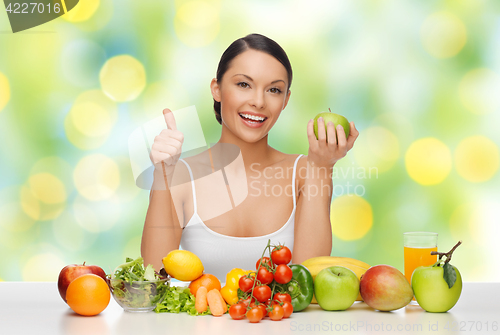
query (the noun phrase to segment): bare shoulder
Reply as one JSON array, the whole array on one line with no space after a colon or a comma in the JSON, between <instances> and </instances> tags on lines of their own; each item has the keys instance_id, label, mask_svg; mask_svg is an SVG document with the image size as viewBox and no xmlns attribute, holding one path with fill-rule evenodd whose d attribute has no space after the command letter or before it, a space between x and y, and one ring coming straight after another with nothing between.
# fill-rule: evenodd
<instances>
[{"instance_id":1,"label":"bare shoulder","mask_svg":"<svg viewBox=\"0 0 500 335\"><path fill-rule=\"evenodd\" d=\"M297 161L295 178L299 191L303 188L307 174L307 155L293 154L284 154L282 163L281 161L282 166L287 168L291 170L294 166L296 159Z\"/></svg>"},{"instance_id":2,"label":"bare shoulder","mask_svg":"<svg viewBox=\"0 0 500 335\"><path fill-rule=\"evenodd\" d=\"M296 177L299 181L299 183L303 181L306 175L307 163L307 155L303 155L298 159L297 163L296 172ZM289 168L293 168L295 162L300 155L301 154L287 154L279 152L280 156L280 159L278 164L283 167Z\"/></svg>"},{"instance_id":3,"label":"bare shoulder","mask_svg":"<svg viewBox=\"0 0 500 335\"><path fill-rule=\"evenodd\" d=\"M202 171L211 170L210 158L209 154L207 150L204 151L199 153L195 155L183 158L183 159L187 164L194 175L194 178L197 178L205 174L200 172ZM183 164L181 164L185 166L187 165Z\"/></svg>"},{"instance_id":4,"label":"bare shoulder","mask_svg":"<svg viewBox=\"0 0 500 335\"><path fill-rule=\"evenodd\" d=\"M207 153L207 151L203 151L205 152L198 153L198 154L187 157L182 158L183 160L191 166L193 166L199 164L200 164L200 162L204 160L200 159L205 156Z\"/></svg>"},{"instance_id":5,"label":"bare shoulder","mask_svg":"<svg viewBox=\"0 0 500 335\"><path fill-rule=\"evenodd\" d=\"M270 164L277 167L286 167L293 166L294 163L299 154L290 154L284 153L273 148L272 157L271 161L274 163Z\"/></svg>"}]
</instances>

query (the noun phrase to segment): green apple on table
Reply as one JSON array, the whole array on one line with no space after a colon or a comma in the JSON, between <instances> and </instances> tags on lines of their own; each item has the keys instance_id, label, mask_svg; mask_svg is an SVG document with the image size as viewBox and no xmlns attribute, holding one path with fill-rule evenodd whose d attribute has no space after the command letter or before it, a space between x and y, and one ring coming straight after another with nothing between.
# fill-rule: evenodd
<instances>
[{"instance_id":1,"label":"green apple on table","mask_svg":"<svg viewBox=\"0 0 500 335\"><path fill-rule=\"evenodd\" d=\"M428 312L445 312L449 310L456 304L460 297L462 289L462 279L460 273L456 267L451 265L449 261L453 252L461 243L460 241L447 253L438 253L439 259L434 265L417 267L412 274L411 282L415 297L419 305ZM442 259L443 256L447 256L446 259Z\"/></svg>"},{"instance_id":2,"label":"green apple on table","mask_svg":"<svg viewBox=\"0 0 500 335\"><path fill-rule=\"evenodd\" d=\"M349 122L344 116L334 113L332 113L329 108L329 112L322 112L317 115L314 119L314 125L313 127L316 138L318 138L318 121L319 117L323 117L325 127L325 131L327 131L327 125L329 121L332 121L334 125L335 130L335 134L337 134L336 131L336 127L340 124L343 128L345 133L346 139L349 137L350 131L350 126Z\"/></svg>"},{"instance_id":3,"label":"green apple on table","mask_svg":"<svg viewBox=\"0 0 500 335\"><path fill-rule=\"evenodd\" d=\"M322 309L329 311L336 311L345 310L351 306L359 295L359 280L354 272L346 267L338 266L331 266L320 271L315 278L314 283L314 294L318 303Z\"/></svg>"}]
</instances>

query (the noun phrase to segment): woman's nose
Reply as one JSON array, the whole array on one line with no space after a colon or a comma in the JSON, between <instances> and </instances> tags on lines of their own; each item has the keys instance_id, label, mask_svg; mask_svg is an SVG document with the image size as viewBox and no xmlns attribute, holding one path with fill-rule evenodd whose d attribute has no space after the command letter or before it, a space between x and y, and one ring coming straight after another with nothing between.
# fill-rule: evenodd
<instances>
[{"instance_id":1,"label":"woman's nose","mask_svg":"<svg viewBox=\"0 0 500 335\"><path fill-rule=\"evenodd\" d=\"M252 98L252 101L249 103L253 106L258 109L262 109L266 107L265 97L264 92L263 92L256 90Z\"/></svg>"}]
</instances>

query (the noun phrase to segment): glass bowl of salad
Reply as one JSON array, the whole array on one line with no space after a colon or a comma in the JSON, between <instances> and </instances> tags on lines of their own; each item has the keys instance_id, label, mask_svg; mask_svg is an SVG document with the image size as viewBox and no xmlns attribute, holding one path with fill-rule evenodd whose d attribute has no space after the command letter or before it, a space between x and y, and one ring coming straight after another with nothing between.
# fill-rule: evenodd
<instances>
[{"instance_id":1,"label":"glass bowl of salad","mask_svg":"<svg viewBox=\"0 0 500 335\"><path fill-rule=\"evenodd\" d=\"M164 298L170 286L170 278L162 274L155 272L151 264L144 268L142 257L135 260L127 258L125 263L117 267L112 275L108 275L107 282L114 299L125 311L134 312L145 312L152 311Z\"/></svg>"}]
</instances>

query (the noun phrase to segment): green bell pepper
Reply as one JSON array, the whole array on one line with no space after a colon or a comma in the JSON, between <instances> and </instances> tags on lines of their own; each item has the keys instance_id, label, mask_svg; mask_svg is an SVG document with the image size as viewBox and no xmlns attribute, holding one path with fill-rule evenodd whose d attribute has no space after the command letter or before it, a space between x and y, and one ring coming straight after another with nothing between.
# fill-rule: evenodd
<instances>
[{"instance_id":1,"label":"green bell pepper","mask_svg":"<svg viewBox=\"0 0 500 335\"><path fill-rule=\"evenodd\" d=\"M293 264L289 266L292 270L293 274L291 281L287 285L287 291L290 295L292 299L293 312L303 311L311 302L313 298L314 290L313 282L313 278L309 270L304 266L300 264Z\"/></svg>"}]
</instances>

